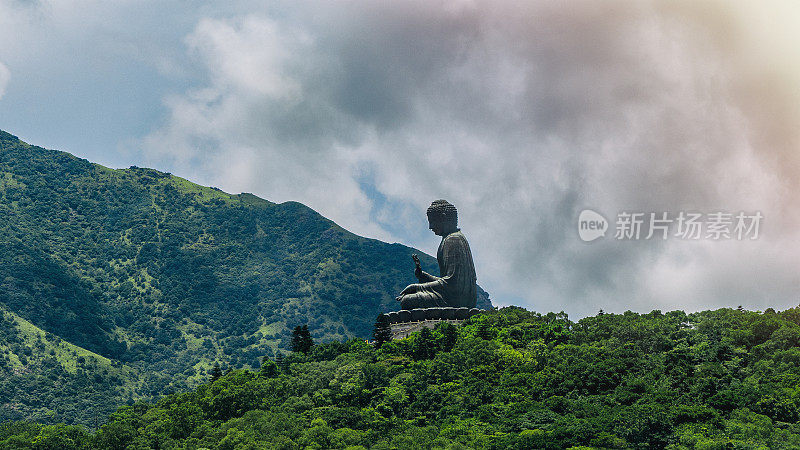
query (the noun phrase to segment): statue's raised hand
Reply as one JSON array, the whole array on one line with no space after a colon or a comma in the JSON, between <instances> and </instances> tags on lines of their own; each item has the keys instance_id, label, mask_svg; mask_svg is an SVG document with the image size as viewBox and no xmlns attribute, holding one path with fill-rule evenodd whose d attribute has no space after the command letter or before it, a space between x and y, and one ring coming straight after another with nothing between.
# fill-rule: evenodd
<instances>
[{"instance_id":1,"label":"statue's raised hand","mask_svg":"<svg viewBox=\"0 0 800 450\"><path fill-rule=\"evenodd\" d=\"M422 278L422 274L423 272L421 268L420 261L417 254L412 254L412 258L415 264L415 276L418 280L420 283L424 281Z\"/></svg>"}]
</instances>

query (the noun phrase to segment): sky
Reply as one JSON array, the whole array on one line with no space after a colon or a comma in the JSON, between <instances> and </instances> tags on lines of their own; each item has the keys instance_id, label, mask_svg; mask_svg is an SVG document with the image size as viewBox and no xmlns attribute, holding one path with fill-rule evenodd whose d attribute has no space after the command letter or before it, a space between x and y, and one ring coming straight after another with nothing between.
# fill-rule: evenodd
<instances>
[{"instance_id":1,"label":"sky","mask_svg":"<svg viewBox=\"0 0 800 450\"><path fill-rule=\"evenodd\" d=\"M110 167L148 166L234 193L250 192L274 202L300 201L356 234L412 246L434 255L439 241L428 229L424 211L433 199L445 198L459 209L459 225L471 244L480 286L488 290L496 306L517 305L541 312L565 311L574 319L602 311L701 310L729 307L786 309L800 304L800 35L798 2L662 1L298 1L0 0L0 128L36 145L62 150ZM580 239L579 216L587 208L606 219L606 233L589 242ZM680 234L679 214L698 214L701 232L696 240ZM758 226L738 240L733 218L740 213ZM674 221L648 239L651 214ZM624 217L644 217L640 238L631 234ZM712 233L715 219L732 237Z\"/></svg>"}]
</instances>

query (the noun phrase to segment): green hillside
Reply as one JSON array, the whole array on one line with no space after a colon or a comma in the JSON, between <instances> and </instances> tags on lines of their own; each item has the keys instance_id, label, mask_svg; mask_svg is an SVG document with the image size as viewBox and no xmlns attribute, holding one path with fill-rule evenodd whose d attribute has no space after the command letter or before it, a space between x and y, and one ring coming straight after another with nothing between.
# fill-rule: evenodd
<instances>
[{"instance_id":1,"label":"green hillside","mask_svg":"<svg viewBox=\"0 0 800 450\"><path fill-rule=\"evenodd\" d=\"M232 195L151 169L135 168L112 170L62 152L32 146L0 130L0 306L44 332L142 374L135 384L105 393L118 401L185 390L203 380L216 361L225 367L258 367L259 358L288 347L292 327L307 323L317 341L329 341L368 336L378 313L398 309L393 296L413 280L412 248L355 236L296 201L277 204L246 194ZM67 422L91 423L84 418L95 410L69 420L60 404L75 400L54 381L41 398L53 394L57 400L44 412ZM35 397L0 392L3 402L16 407L12 411L33 411ZM29 367L12 356L2 369L4 377L20 370L34 378L43 375L42 368ZM422 254L423 266L435 272L435 258ZM489 307L488 297L482 290L479 306ZM0 420L15 414L3 407Z\"/></svg>"},{"instance_id":2,"label":"green hillside","mask_svg":"<svg viewBox=\"0 0 800 450\"><path fill-rule=\"evenodd\" d=\"M102 423L106 411L112 411L124 403L133 403L134 398L142 397L143 378L139 371L74 345L48 332L42 330L21 317L0 308L0 393L0 422L25 419L43 422L76 422L89 424Z\"/></svg>"},{"instance_id":3,"label":"green hillside","mask_svg":"<svg viewBox=\"0 0 800 450\"><path fill-rule=\"evenodd\" d=\"M680 311L597 315L571 323L563 313L542 315L512 307L475 316L462 326L444 325L374 349L360 340L317 345L307 354L294 353L278 365L268 360L259 372L238 369L192 392L168 396L153 404L139 403L119 409L96 433L77 427L14 423L0 429L0 448L302 449L327 448L417 449L652 448L685 449L800 449L800 308L762 313L727 309L689 314Z\"/></svg>"}]
</instances>

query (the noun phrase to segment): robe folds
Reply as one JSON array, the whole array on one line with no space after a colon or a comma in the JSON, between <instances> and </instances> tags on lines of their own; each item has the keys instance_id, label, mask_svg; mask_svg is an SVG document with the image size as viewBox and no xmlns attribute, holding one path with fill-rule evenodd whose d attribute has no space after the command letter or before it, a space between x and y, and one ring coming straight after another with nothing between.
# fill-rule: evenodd
<instances>
[{"instance_id":1,"label":"robe folds","mask_svg":"<svg viewBox=\"0 0 800 450\"><path fill-rule=\"evenodd\" d=\"M437 259L440 271L439 278L422 271L421 283L413 285L414 292L403 295L401 299L401 309L409 309L439 307L460 307L475 308L477 300L477 290L475 269L470 249L465 236L459 229L443 237L437 252Z\"/></svg>"}]
</instances>

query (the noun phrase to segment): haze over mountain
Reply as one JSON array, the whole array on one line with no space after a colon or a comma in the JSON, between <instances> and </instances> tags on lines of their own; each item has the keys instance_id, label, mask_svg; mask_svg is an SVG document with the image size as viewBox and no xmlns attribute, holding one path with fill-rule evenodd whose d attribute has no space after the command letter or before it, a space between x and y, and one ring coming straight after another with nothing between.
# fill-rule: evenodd
<instances>
[{"instance_id":1,"label":"haze over mountain","mask_svg":"<svg viewBox=\"0 0 800 450\"><path fill-rule=\"evenodd\" d=\"M119 392L109 389L107 395L123 400L184 389L206 379L208 369L216 362L228 367L258 366L259 359L289 345L291 327L307 323L317 342L368 336L378 313L398 309L393 296L414 279L411 253L420 253L424 268L436 274L436 259L412 248L356 236L296 201L276 204L249 194L233 195L151 169L136 168L113 170L61 152L30 145L0 130L0 305L4 310L3 370L10 387L34 379L40 392L26 401L10 388L2 391L0 402L10 406L0 419L33 415L30 402L55 394L60 376L117 385ZM38 416L63 421L87 421L88 411L70 420L50 405L41 403ZM480 289L479 307L490 307L488 295ZM62 340L76 348L59 350ZM85 367L74 362L82 353Z\"/></svg>"}]
</instances>

